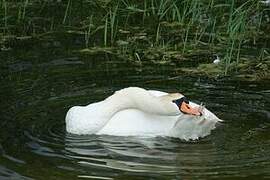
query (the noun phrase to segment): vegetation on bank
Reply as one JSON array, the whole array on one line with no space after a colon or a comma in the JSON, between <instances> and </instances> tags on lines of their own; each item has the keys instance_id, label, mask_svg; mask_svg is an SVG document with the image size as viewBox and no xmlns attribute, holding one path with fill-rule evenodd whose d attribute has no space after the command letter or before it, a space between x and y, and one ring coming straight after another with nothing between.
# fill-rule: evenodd
<instances>
[{"instance_id":1,"label":"vegetation on bank","mask_svg":"<svg viewBox=\"0 0 270 180\"><path fill-rule=\"evenodd\" d=\"M145 1L125 0L104 0L90 1L84 0L80 1L70 0L65 1L57 0L46 1L32 0L23 0L19 1L1 0L0 11L0 45L2 51L12 49L12 41L22 40L35 38L40 39L57 32L80 36L83 42L80 53L94 53L98 51L113 53L139 63L146 61L163 64L175 61L187 62L188 57L197 58L194 62L197 68L181 68L185 72L196 73L208 75L220 75L237 74L237 76L254 74L261 79L269 78L270 57L270 6L261 1L255 0L227 0L223 1L215 0L149 0ZM218 65L212 63L212 57L217 55L222 59Z\"/></svg>"}]
</instances>

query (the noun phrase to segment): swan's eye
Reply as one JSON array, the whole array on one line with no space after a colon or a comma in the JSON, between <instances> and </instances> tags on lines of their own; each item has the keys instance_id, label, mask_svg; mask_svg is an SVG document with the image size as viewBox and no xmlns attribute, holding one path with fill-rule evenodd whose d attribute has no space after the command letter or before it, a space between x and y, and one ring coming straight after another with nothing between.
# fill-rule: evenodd
<instances>
[{"instance_id":1,"label":"swan's eye","mask_svg":"<svg viewBox=\"0 0 270 180\"><path fill-rule=\"evenodd\" d=\"M174 103L179 107L181 107L181 106L184 102L186 105L186 107L189 103L188 99L186 97L182 97L182 98L171 101ZM188 108L189 108L189 107L188 106Z\"/></svg>"}]
</instances>

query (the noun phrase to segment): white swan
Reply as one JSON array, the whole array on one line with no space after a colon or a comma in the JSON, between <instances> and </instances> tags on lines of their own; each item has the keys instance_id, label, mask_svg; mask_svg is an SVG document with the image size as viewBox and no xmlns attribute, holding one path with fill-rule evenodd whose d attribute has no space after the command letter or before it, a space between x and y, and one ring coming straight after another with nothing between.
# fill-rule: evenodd
<instances>
[{"instance_id":1,"label":"white swan","mask_svg":"<svg viewBox=\"0 0 270 180\"><path fill-rule=\"evenodd\" d=\"M170 94L164 92L147 90L136 87L129 87L116 92L114 94L103 101L84 106L75 106L68 110L66 117L66 128L67 132L80 135L87 134L101 134L121 136L169 136L187 140L191 139L193 140L210 134L211 130L215 128L215 124L221 120L208 110L204 108L200 110L198 105L191 102L188 104L183 95L178 93ZM181 112L186 110L188 114ZM182 109L183 105L186 108Z\"/></svg>"}]
</instances>

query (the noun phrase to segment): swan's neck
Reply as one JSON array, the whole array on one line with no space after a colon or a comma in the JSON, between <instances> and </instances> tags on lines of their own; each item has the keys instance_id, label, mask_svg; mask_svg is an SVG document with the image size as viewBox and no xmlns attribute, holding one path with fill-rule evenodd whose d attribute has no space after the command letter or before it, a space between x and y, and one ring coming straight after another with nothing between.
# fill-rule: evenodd
<instances>
[{"instance_id":1,"label":"swan's neck","mask_svg":"<svg viewBox=\"0 0 270 180\"><path fill-rule=\"evenodd\" d=\"M103 113L107 116L111 117L116 113L123 110L128 109L136 109L147 113L166 116L173 116L178 115L181 113L180 112L175 104L167 98L157 97L156 97L152 95L146 90L139 88L126 88L117 92L108 98L103 101L102 108Z\"/></svg>"}]
</instances>

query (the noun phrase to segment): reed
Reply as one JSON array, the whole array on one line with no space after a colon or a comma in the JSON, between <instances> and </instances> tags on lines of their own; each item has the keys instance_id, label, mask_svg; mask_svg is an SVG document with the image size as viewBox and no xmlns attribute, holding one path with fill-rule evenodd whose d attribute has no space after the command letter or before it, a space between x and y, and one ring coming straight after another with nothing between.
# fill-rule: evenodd
<instances>
[{"instance_id":1,"label":"reed","mask_svg":"<svg viewBox=\"0 0 270 180\"><path fill-rule=\"evenodd\" d=\"M230 8L229 19L227 26L227 33L229 33L231 29L233 17L234 12L233 14L234 8L234 0L231 0Z\"/></svg>"},{"instance_id":2,"label":"reed","mask_svg":"<svg viewBox=\"0 0 270 180\"><path fill-rule=\"evenodd\" d=\"M238 64L240 58L241 46L245 37L244 37L248 23L248 16L249 12L253 9L254 5L253 1L249 0L244 3L236 9L231 8L234 7L234 0L232 0L232 4L231 4L229 20L227 28L228 38L228 49L229 49L226 53L226 61L225 65L224 74L227 75L231 62L232 62L234 58L237 65ZM236 53L233 52L236 51Z\"/></svg>"},{"instance_id":3,"label":"reed","mask_svg":"<svg viewBox=\"0 0 270 180\"><path fill-rule=\"evenodd\" d=\"M29 0L25 0L23 6L22 19L26 18L25 17L26 11L26 9L29 3Z\"/></svg>"},{"instance_id":4,"label":"reed","mask_svg":"<svg viewBox=\"0 0 270 180\"><path fill-rule=\"evenodd\" d=\"M91 33L91 28L93 16L92 14L89 19L88 28L85 32L85 44L86 48L89 48L89 45Z\"/></svg>"},{"instance_id":5,"label":"reed","mask_svg":"<svg viewBox=\"0 0 270 180\"><path fill-rule=\"evenodd\" d=\"M70 11L71 7L71 3L73 3L71 1L73 0L68 0L68 4L67 4L64 16L62 23L63 24L67 23L66 22L66 21L68 14L71 10Z\"/></svg>"},{"instance_id":6,"label":"reed","mask_svg":"<svg viewBox=\"0 0 270 180\"><path fill-rule=\"evenodd\" d=\"M195 32L194 43L195 46L198 45L202 38L205 34L206 33L207 25L205 25L205 26L200 28L200 29Z\"/></svg>"},{"instance_id":7,"label":"reed","mask_svg":"<svg viewBox=\"0 0 270 180\"><path fill-rule=\"evenodd\" d=\"M172 15L172 20L175 21L181 22L181 14L179 8L174 0L172 3L172 11L171 9L172 13L171 11Z\"/></svg>"},{"instance_id":8,"label":"reed","mask_svg":"<svg viewBox=\"0 0 270 180\"><path fill-rule=\"evenodd\" d=\"M187 24L187 29L186 29L183 41L182 53L185 53L187 43L190 29L191 23L190 21L188 25Z\"/></svg>"},{"instance_id":9,"label":"reed","mask_svg":"<svg viewBox=\"0 0 270 180\"><path fill-rule=\"evenodd\" d=\"M145 24L145 20L148 15L148 11L147 13L148 8L147 1L144 1L144 8L143 17L142 22L143 20L143 26Z\"/></svg>"},{"instance_id":10,"label":"reed","mask_svg":"<svg viewBox=\"0 0 270 180\"><path fill-rule=\"evenodd\" d=\"M161 31L160 33L160 24L158 24L156 32L155 44L158 46L159 45L160 35Z\"/></svg>"},{"instance_id":11,"label":"reed","mask_svg":"<svg viewBox=\"0 0 270 180\"><path fill-rule=\"evenodd\" d=\"M85 41L83 46L88 47L92 43L98 46L114 46L117 41L121 40L129 43L125 47L125 51L131 51L135 47L143 49L152 45L169 49L177 50L183 53L194 51L200 48L209 49L209 52L220 54L224 57L224 74L228 74L232 63L238 64L241 60L243 45L254 46L266 33L270 9L266 5L265 7L258 1L250 0L244 1L228 0L222 1L208 0L157 0L141 1L125 0L105 1L103 0L91 1L84 0L80 1L75 1L69 0L65 2L63 12L48 13L51 7L61 7L64 2L57 2L52 1L41 4L39 0L24 0L12 3L6 0L0 0L1 4L0 19L1 26L0 30L0 34L16 34L20 35L25 34L38 33L46 31L58 31L68 30L81 31L80 35L84 37ZM142 41L135 36L142 32L147 34ZM269 49L266 42L262 48ZM118 33L119 29L129 33ZM129 52L133 58L135 52ZM97 28L93 29L93 23ZM50 18L50 22L45 20ZM65 25L69 22L69 26ZM80 27L83 23L84 27Z\"/></svg>"},{"instance_id":12,"label":"reed","mask_svg":"<svg viewBox=\"0 0 270 180\"><path fill-rule=\"evenodd\" d=\"M21 21L22 17L22 13L23 9L22 11L23 7L21 6L19 6L18 9L17 22L18 23Z\"/></svg>"},{"instance_id":13,"label":"reed","mask_svg":"<svg viewBox=\"0 0 270 180\"><path fill-rule=\"evenodd\" d=\"M202 11L203 13L203 10L200 5L200 1L194 0L192 1L191 1L189 13L193 14L191 15L191 19L193 25L195 23L200 19L201 13Z\"/></svg>"},{"instance_id":14,"label":"reed","mask_svg":"<svg viewBox=\"0 0 270 180\"><path fill-rule=\"evenodd\" d=\"M2 2L4 10L4 33L5 35L8 30L8 23L7 8L7 4L6 0L3 0Z\"/></svg>"},{"instance_id":15,"label":"reed","mask_svg":"<svg viewBox=\"0 0 270 180\"><path fill-rule=\"evenodd\" d=\"M112 11L110 8L109 12L110 24L110 34L111 46L114 42L114 40L117 34L117 18L116 20L118 9L118 3L114 8Z\"/></svg>"},{"instance_id":16,"label":"reed","mask_svg":"<svg viewBox=\"0 0 270 180\"><path fill-rule=\"evenodd\" d=\"M155 0L151 0L151 11L153 16L157 15L156 14L156 6L155 8L156 4L155 6Z\"/></svg>"},{"instance_id":17,"label":"reed","mask_svg":"<svg viewBox=\"0 0 270 180\"><path fill-rule=\"evenodd\" d=\"M242 41L242 40L238 43L237 54L236 63L239 64L240 56L241 49Z\"/></svg>"},{"instance_id":18,"label":"reed","mask_svg":"<svg viewBox=\"0 0 270 180\"><path fill-rule=\"evenodd\" d=\"M226 61L225 60L225 65L224 74L227 75L229 70L229 66L230 67L233 54L233 52L235 45L235 40L233 40L228 50L227 51L225 58L226 57L225 59Z\"/></svg>"},{"instance_id":19,"label":"reed","mask_svg":"<svg viewBox=\"0 0 270 180\"><path fill-rule=\"evenodd\" d=\"M159 3L157 10L158 10L157 12L159 21L164 20L162 19L166 19L166 16L169 14L171 7L172 9L172 5L169 3L172 1L168 0L160 0Z\"/></svg>"},{"instance_id":20,"label":"reed","mask_svg":"<svg viewBox=\"0 0 270 180\"><path fill-rule=\"evenodd\" d=\"M212 26L211 29L209 36L208 43L210 43L212 45L215 39L216 33L215 34L216 30L216 18L215 16L213 21L211 21Z\"/></svg>"},{"instance_id":21,"label":"reed","mask_svg":"<svg viewBox=\"0 0 270 180\"><path fill-rule=\"evenodd\" d=\"M108 14L106 14L105 19L104 32L104 45L106 48L107 44L107 40L108 36L107 38L108 32Z\"/></svg>"}]
</instances>

